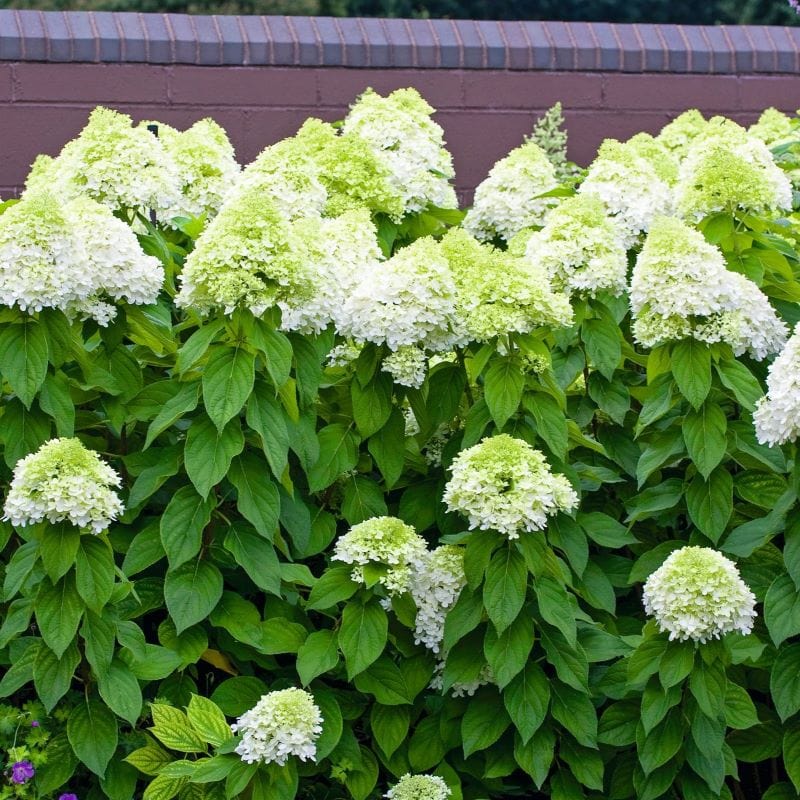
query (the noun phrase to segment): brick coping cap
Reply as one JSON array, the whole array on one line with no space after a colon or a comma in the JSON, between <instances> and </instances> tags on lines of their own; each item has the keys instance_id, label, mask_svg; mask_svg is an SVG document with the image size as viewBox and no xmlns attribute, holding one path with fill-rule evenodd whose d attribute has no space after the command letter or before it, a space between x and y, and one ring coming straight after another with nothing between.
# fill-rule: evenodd
<instances>
[{"instance_id":1,"label":"brick coping cap","mask_svg":"<svg viewBox=\"0 0 800 800\"><path fill-rule=\"evenodd\" d=\"M52 12L0 9L0 61L222 65L256 65L370 68L554 70L572 71L697 73L702 74L800 73L800 28L771 26L697 26L561 22L444 20L263 16L212 16L118 12Z\"/></svg>"}]
</instances>

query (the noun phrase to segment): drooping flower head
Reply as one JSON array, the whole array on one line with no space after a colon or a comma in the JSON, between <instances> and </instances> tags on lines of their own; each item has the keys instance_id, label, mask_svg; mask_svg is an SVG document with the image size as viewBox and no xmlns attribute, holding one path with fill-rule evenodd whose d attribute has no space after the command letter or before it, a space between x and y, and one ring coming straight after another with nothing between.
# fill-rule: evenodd
<instances>
[{"instance_id":1,"label":"drooping flower head","mask_svg":"<svg viewBox=\"0 0 800 800\"><path fill-rule=\"evenodd\" d=\"M157 259L143 253L131 229L107 208L85 197L77 197L65 202L44 188L25 191L21 200L0 216L0 303L26 311L39 311L46 307L60 309L69 317L92 317L104 325L115 315L115 308L107 301L112 300L149 304L156 301L164 276L163 268Z\"/></svg>"},{"instance_id":2,"label":"drooping flower head","mask_svg":"<svg viewBox=\"0 0 800 800\"><path fill-rule=\"evenodd\" d=\"M457 200L453 188L449 182L454 176L452 157L445 147L442 128L431 119L434 109L412 88L398 89L385 97L369 89L360 96L347 115L343 127L344 134L356 134L369 143L378 160L387 166L391 174L391 181L402 197L406 214L420 211L429 205L448 208L456 208Z\"/></svg>"},{"instance_id":3,"label":"drooping flower head","mask_svg":"<svg viewBox=\"0 0 800 800\"><path fill-rule=\"evenodd\" d=\"M733 212L737 210L761 214L771 213L792 207L791 181L776 163L768 147L760 140L732 121L724 118L713 118L692 142L680 167L676 195L677 210L684 218L696 220L719 211Z\"/></svg>"},{"instance_id":4,"label":"drooping flower head","mask_svg":"<svg viewBox=\"0 0 800 800\"><path fill-rule=\"evenodd\" d=\"M330 218L311 217L297 220L291 224L292 235L311 283L311 296L289 296L278 303L282 311L281 327L285 330L295 330L303 333L320 332L333 321L341 331L347 323L342 318L345 305L362 281L375 271L383 257L378 243L376 229L366 208L344 212L341 216Z\"/></svg>"},{"instance_id":5,"label":"drooping flower head","mask_svg":"<svg viewBox=\"0 0 800 800\"><path fill-rule=\"evenodd\" d=\"M782 351L770 366L767 378L767 394L758 403L753 416L757 438L759 442L773 446L795 440L800 434L800 325L798 325Z\"/></svg>"},{"instance_id":6,"label":"drooping flower head","mask_svg":"<svg viewBox=\"0 0 800 800\"><path fill-rule=\"evenodd\" d=\"M678 158L682 158L692 141L705 129L707 122L701 113L696 109L691 109L681 114L665 126L657 137L658 142L675 154Z\"/></svg>"},{"instance_id":7,"label":"drooping flower head","mask_svg":"<svg viewBox=\"0 0 800 800\"><path fill-rule=\"evenodd\" d=\"M434 351L448 350L464 336L457 313L456 289L447 261L432 237L424 237L399 250L389 259L376 265L365 274L342 309L339 332L356 340L385 344L392 350L413 345Z\"/></svg>"},{"instance_id":8,"label":"drooping flower head","mask_svg":"<svg viewBox=\"0 0 800 800\"><path fill-rule=\"evenodd\" d=\"M123 510L123 505L112 487L117 488L121 485L120 476L93 451L86 449L78 439L53 439L41 446L39 450L17 461L4 509L4 519L19 527L37 523L46 518L52 523L67 521L80 528L91 528L93 533L101 533Z\"/></svg>"},{"instance_id":9,"label":"drooping flower head","mask_svg":"<svg viewBox=\"0 0 800 800\"><path fill-rule=\"evenodd\" d=\"M647 580L644 587L643 602L646 613L654 616L661 630L669 633L670 640L691 640L704 642L732 631L748 634L753 627L755 597L741 578L735 564L714 549L688 546L673 552Z\"/></svg>"},{"instance_id":10,"label":"drooping flower head","mask_svg":"<svg viewBox=\"0 0 800 800\"><path fill-rule=\"evenodd\" d=\"M395 517L384 516L372 518L355 525L336 541L333 559L353 565L352 576L355 581L366 582L364 567L368 565L387 568L378 580L391 595L400 594L408 590L413 568L425 555L427 548L425 540L410 526Z\"/></svg>"},{"instance_id":11,"label":"drooping flower head","mask_svg":"<svg viewBox=\"0 0 800 800\"><path fill-rule=\"evenodd\" d=\"M485 439L478 444L463 451L455 458L451 467L451 477L445 488L443 499L450 511L457 511L468 517L470 529L495 530L513 539L519 538L520 531L543 530L547 524L547 517L555 514L560 510L569 511L577 506L578 498L570 483L564 476L553 474L543 454L524 441L505 434Z\"/></svg>"},{"instance_id":12,"label":"drooping flower head","mask_svg":"<svg viewBox=\"0 0 800 800\"><path fill-rule=\"evenodd\" d=\"M447 800L451 794L451 790L441 777L433 775L419 775L406 774L383 796L389 800Z\"/></svg>"},{"instance_id":13,"label":"drooping flower head","mask_svg":"<svg viewBox=\"0 0 800 800\"><path fill-rule=\"evenodd\" d=\"M464 219L464 227L474 236L483 241L499 238L507 241L524 228L541 225L547 210L557 202L554 198L542 198L541 195L550 191L558 185L554 168L547 155L535 142L529 141L515 149L493 166L487 178L476 188L473 206Z\"/></svg>"},{"instance_id":14,"label":"drooping flower head","mask_svg":"<svg viewBox=\"0 0 800 800\"><path fill-rule=\"evenodd\" d=\"M747 352L760 359L779 350L786 338L786 329L759 288L742 275L728 271L720 250L707 242L699 232L675 218L661 218L654 223L634 267L630 290L631 306L634 318L633 331L636 340L645 346L652 347L668 341L692 338L709 343L728 342L737 355Z\"/></svg>"},{"instance_id":15,"label":"drooping flower head","mask_svg":"<svg viewBox=\"0 0 800 800\"><path fill-rule=\"evenodd\" d=\"M43 162L40 166L37 180L46 180L54 191L67 198L79 195L85 195L114 209L173 209L179 201L177 172L160 143L146 128L133 126L130 116L98 106L90 115L88 122L77 138L67 143L59 156L47 165Z\"/></svg>"},{"instance_id":16,"label":"drooping flower head","mask_svg":"<svg viewBox=\"0 0 800 800\"><path fill-rule=\"evenodd\" d=\"M447 613L455 604L462 589L466 582L463 563L464 557L464 548L452 545L443 545L428 553L423 557L414 570L410 589L417 608L415 627L415 643L423 645L435 653L439 653L444 634L444 626Z\"/></svg>"},{"instance_id":17,"label":"drooping flower head","mask_svg":"<svg viewBox=\"0 0 800 800\"><path fill-rule=\"evenodd\" d=\"M529 259L519 258L478 241L463 229L453 228L441 239L440 250L446 258L457 288L459 314L470 339L477 341L487 341L496 336L512 332L527 333L541 326L563 327L571 324L573 312L567 295L552 291L550 281L543 267Z\"/></svg>"},{"instance_id":18,"label":"drooping flower head","mask_svg":"<svg viewBox=\"0 0 800 800\"><path fill-rule=\"evenodd\" d=\"M303 761L316 759L316 741L321 733L323 718L312 694L298 688L289 688L270 692L262 697L254 707L239 717L231 727L234 733L241 733L242 739L234 751L247 763L275 763L283 766L291 755L296 755Z\"/></svg>"},{"instance_id":19,"label":"drooping flower head","mask_svg":"<svg viewBox=\"0 0 800 800\"><path fill-rule=\"evenodd\" d=\"M233 148L224 129L209 117L198 121L185 131L178 131L162 123L158 123L158 137L176 173L180 196L179 205L167 212L167 217L186 216L197 217L203 214L210 218L218 212L225 196L230 190L239 172Z\"/></svg>"},{"instance_id":20,"label":"drooping flower head","mask_svg":"<svg viewBox=\"0 0 800 800\"><path fill-rule=\"evenodd\" d=\"M613 215L623 233L625 246L630 247L636 242L640 234L648 230L653 219L659 215L670 214L673 208L673 194L670 185L660 177L653 165L639 153L638 146L607 139L602 144L594 161L590 166L584 180L578 188L578 193L594 195L602 201L609 214Z\"/></svg>"},{"instance_id":21,"label":"drooping flower head","mask_svg":"<svg viewBox=\"0 0 800 800\"><path fill-rule=\"evenodd\" d=\"M238 306L249 308L256 316L280 302L299 303L311 296L313 288L311 277L289 223L275 204L263 196L256 186L238 193L223 205L219 213L198 238L194 249L187 258L180 278L182 286L175 303L183 307L193 307L203 313L217 306L229 314Z\"/></svg>"},{"instance_id":22,"label":"drooping flower head","mask_svg":"<svg viewBox=\"0 0 800 800\"><path fill-rule=\"evenodd\" d=\"M617 296L626 289L628 261L622 233L606 212L603 202L591 193L569 198L549 214L542 230L534 233L528 238L525 255L528 260L546 269L555 291L584 293L594 297L598 291L608 291Z\"/></svg>"}]
</instances>

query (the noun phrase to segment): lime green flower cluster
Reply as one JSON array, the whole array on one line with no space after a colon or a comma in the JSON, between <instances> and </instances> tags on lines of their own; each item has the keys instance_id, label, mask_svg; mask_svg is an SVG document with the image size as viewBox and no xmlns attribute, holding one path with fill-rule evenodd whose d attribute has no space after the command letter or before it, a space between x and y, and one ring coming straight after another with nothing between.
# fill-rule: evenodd
<instances>
[{"instance_id":1,"label":"lime green flower cluster","mask_svg":"<svg viewBox=\"0 0 800 800\"><path fill-rule=\"evenodd\" d=\"M534 233L528 238L525 253L526 259L544 269L549 276L555 291L583 293L594 297L598 291L608 291L617 296L626 289L628 260L622 233L615 222L609 217L602 201L590 193L568 198L549 214L542 230Z\"/></svg>"},{"instance_id":2,"label":"lime green flower cluster","mask_svg":"<svg viewBox=\"0 0 800 800\"><path fill-rule=\"evenodd\" d=\"M740 210L751 213L766 214L793 207L791 181L775 162L769 149L762 141L731 120L718 117L709 121L703 131L691 143L681 164L676 192L676 205L679 214L688 219L698 220L715 212Z\"/></svg>"},{"instance_id":3,"label":"lime green flower cluster","mask_svg":"<svg viewBox=\"0 0 800 800\"><path fill-rule=\"evenodd\" d=\"M759 120L748 128L748 133L758 138L770 147L780 145L792 141L800 140L800 120L797 116L793 118L772 107L767 109L760 115Z\"/></svg>"},{"instance_id":4,"label":"lime green flower cluster","mask_svg":"<svg viewBox=\"0 0 800 800\"><path fill-rule=\"evenodd\" d=\"M221 208L220 212L197 240L195 248L187 257L181 277L181 287L175 302L182 307L192 307L204 313L216 307L229 314L238 306L249 308L257 316L280 302L298 303L313 295L312 276L302 257L302 251L289 223L274 202L267 199L256 185L240 192Z\"/></svg>"},{"instance_id":5,"label":"lime green flower cluster","mask_svg":"<svg viewBox=\"0 0 800 800\"><path fill-rule=\"evenodd\" d=\"M400 779L384 796L388 800L446 800L450 797L452 792L445 782L443 778L435 775L419 775L405 774Z\"/></svg>"},{"instance_id":6,"label":"lime green flower cluster","mask_svg":"<svg viewBox=\"0 0 800 800\"><path fill-rule=\"evenodd\" d=\"M360 96L346 117L343 127L344 136L355 134L368 142L376 158L389 169L392 184L402 197L405 214L423 210L428 206L454 208L458 205L455 192L449 181L454 177L452 157L445 147L443 131L431 118L435 110L412 88L398 89L385 98L369 89Z\"/></svg>"},{"instance_id":7,"label":"lime green flower cluster","mask_svg":"<svg viewBox=\"0 0 800 800\"><path fill-rule=\"evenodd\" d=\"M678 177L679 159L663 142L647 133L641 132L628 139L624 144L625 148L630 152L644 159L654 170L660 179L670 186L674 185L677 181Z\"/></svg>"},{"instance_id":8,"label":"lime green flower cluster","mask_svg":"<svg viewBox=\"0 0 800 800\"><path fill-rule=\"evenodd\" d=\"M672 152L679 158L683 157L692 141L705 130L707 122L701 113L694 108L681 114L665 126L658 135L657 140L660 144Z\"/></svg>"},{"instance_id":9,"label":"lime green flower cluster","mask_svg":"<svg viewBox=\"0 0 800 800\"><path fill-rule=\"evenodd\" d=\"M447 233L440 243L441 251L447 259L457 289L459 314L470 339L474 341L487 341L497 336L512 332L527 333L540 326L565 327L572 323L572 309L567 296L552 290L544 267L528 259L514 257L508 253L479 242L463 229L454 228Z\"/></svg>"},{"instance_id":10,"label":"lime green flower cluster","mask_svg":"<svg viewBox=\"0 0 800 800\"><path fill-rule=\"evenodd\" d=\"M547 155L535 142L529 141L515 149L493 166L488 176L475 190L474 203L463 223L465 228L479 240L488 241L498 238L507 241L520 231L533 226L540 226L548 209L557 203L554 198L540 197L558 186L554 168Z\"/></svg>"}]
</instances>

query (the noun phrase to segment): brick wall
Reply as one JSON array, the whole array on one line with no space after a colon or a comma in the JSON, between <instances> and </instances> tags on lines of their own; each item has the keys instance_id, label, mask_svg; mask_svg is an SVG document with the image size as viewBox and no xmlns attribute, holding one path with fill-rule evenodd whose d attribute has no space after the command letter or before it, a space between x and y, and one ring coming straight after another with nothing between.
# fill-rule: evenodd
<instances>
[{"instance_id":1,"label":"brick wall","mask_svg":"<svg viewBox=\"0 0 800 800\"><path fill-rule=\"evenodd\" d=\"M137 120L155 118L180 127L210 115L226 128L243 163L253 158L262 147L294 132L308 115L339 119L355 96L369 85L381 92L413 85L436 107L456 162L459 190L466 199L494 161L523 140L536 116L559 99L563 103L570 136L570 155L579 162L587 162L605 136L625 138L640 130L655 131L679 112L692 106L750 123L766 105L792 111L800 106L800 30L785 28L696 27L524 22L492 22L261 17L201 17L104 13L0 11L0 197L17 192L34 157L41 152L53 154L81 128L90 109L101 103L129 113Z\"/></svg>"}]
</instances>

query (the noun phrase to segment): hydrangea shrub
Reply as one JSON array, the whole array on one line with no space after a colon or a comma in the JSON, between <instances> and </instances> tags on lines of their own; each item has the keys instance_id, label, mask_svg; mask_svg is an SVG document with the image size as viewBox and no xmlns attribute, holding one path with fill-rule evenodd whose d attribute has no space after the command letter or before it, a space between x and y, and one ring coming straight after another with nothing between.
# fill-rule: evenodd
<instances>
[{"instance_id":1,"label":"hydrangea shrub","mask_svg":"<svg viewBox=\"0 0 800 800\"><path fill-rule=\"evenodd\" d=\"M800 521L796 440L800 432L800 121L770 108L751 129L688 110L657 134L605 142L586 169L567 162L558 108L488 174L468 211L457 208L453 163L430 104L410 89L361 95L341 124L309 119L294 136L268 146L250 165L238 165L224 130L208 119L180 131L99 108L57 158L37 158L21 198L0 204L0 439L2 450L0 733L4 761L0 800L477 800L521 797L565 800L796 800L800 793Z\"/></svg>"}]
</instances>

